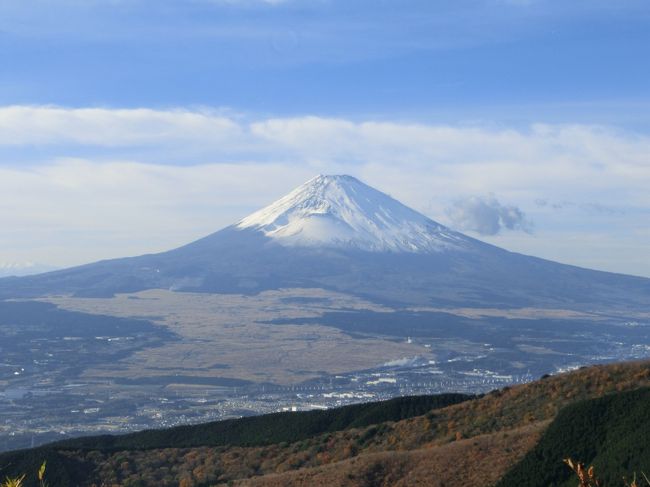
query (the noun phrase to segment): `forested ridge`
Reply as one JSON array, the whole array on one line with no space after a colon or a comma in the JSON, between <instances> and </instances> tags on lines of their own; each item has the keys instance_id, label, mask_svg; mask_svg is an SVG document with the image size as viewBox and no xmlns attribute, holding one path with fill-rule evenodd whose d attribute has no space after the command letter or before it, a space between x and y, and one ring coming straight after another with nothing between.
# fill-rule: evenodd
<instances>
[{"instance_id":1,"label":"forested ridge","mask_svg":"<svg viewBox=\"0 0 650 487\"><path fill-rule=\"evenodd\" d=\"M572 472L561 461L566 458L578 459L588 465L593 465L599 479L605 486L622 486L624 477L631 479L634 473L650 472L650 387L637 390L617 393L600 398L584 401L568 406L560 412L534 448L502 480L497 487L521 487L574 486L576 482Z\"/></svg>"},{"instance_id":2,"label":"forested ridge","mask_svg":"<svg viewBox=\"0 0 650 487\"><path fill-rule=\"evenodd\" d=\"M43 460L47 458L49 485L171 486L251 485L265 487L292 485L309 486L344 485L350 487L432 485L497 485L501 487L575 485L571 471L561 462L565 455L596 466L607 487L622 486L621 474L649 470L643 459L649 457L646 442L650 426L650 362L631 362L590 367L478 396L446 395L402 398L323 411L278 414L126 435L83 438L0 456L0 477L30 472L27 485L34 485L34 474Z\"/></svg>"}]
</instances>

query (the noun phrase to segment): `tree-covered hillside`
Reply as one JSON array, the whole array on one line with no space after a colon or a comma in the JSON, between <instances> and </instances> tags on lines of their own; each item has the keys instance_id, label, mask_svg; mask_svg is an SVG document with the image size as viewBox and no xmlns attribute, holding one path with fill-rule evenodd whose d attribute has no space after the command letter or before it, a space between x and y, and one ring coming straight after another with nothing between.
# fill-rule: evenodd
<instances>
[{"instance_id":1,"label":"tree-covered hillside","mask_svg":"<svg viewBox=\"0 0 650 487\"><path fill-rule=\"evenodd\" d=\"M523 487L574 486L576 481L572 472L561 462L565 458L571 458L594 466L598 477L606 486L623 486L623 477L631 478L634 473L650 472L650 388L644 388L577 403L562 410L551 424L534 449L504 477L497 487Z\"/></svg>"},{"instance_id":2,"label":"tree-covered hillside","mask_svg":"<svg viewBox=\"0 0 650 487\"><path fill-rule=\"evenodd\" d=\"M114 436L86 437L54 443L58 449L106 450L137 450L159 448L184 448L200 446L260 446L284 442L295 442L324 433L362 427L389 421L396 421L424 414L431 410L470 400L473 396L461 394L440 394L442 395L400 397L385 401L359 404L326 410L318 410L299 412L285 412L220 421L196 425L181 426L168 429L150 430L131 434Z\"/></svg>"},{"instance_id":3,"label":"tree-covered hillside","mask_svg":"<svg viewBox=\"0 0 650 487\"><path fill-rule=\"evenodd\" d=\"M402 397L384 401L352 405L326 410L279 413L157 430L149 430L131 434L115 436L109 435L85 437L59 442L33 449L7 453L0 455L0 477L20 475L25 472L29 473L26 486L35 481L35 474L44 459L51 465L48 474L52 485L60 486L73 485L80 480L79 475L87 470L84 461L73 460L70 455L61 455L62 451L103 451L145 450L169 448L259 446L281 443L292 443L325 433L363 427L389 421L397 421L425 414L430 411L469 400L474 396L460 394L443 394L439 395Z\"/></svg>"},{"instance_id":4,"label":"tree-covered hillside","mask_svg":"<svg viewBox=\"0 0 650 487\"><path fill-rule=\"evenodd\" d=\"M650 434L650 362L631 362L591 367L492 392L479 397L456 395L409 397L324 411L277 414L119 436L84 438L53 444L43 448L8 453L0 456L0 477L32 474L27 486L35 485L35 474L43 460L48 460L48 481L58 487L104 485L131 487L201 487L230 485L263 487L298 486L392 487L474 485L508 487L574 486L576 480L561 460L566 457L593 464L609 487L622 486L622 476L649 470L647 439Z\"/></svg>"}]
</instances>

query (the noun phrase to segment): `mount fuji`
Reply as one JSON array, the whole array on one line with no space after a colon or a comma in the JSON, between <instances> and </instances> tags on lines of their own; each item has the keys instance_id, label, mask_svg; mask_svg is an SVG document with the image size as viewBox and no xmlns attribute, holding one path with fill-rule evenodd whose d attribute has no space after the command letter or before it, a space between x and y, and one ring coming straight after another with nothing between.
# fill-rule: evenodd
<instances>
[{"instance_id":1,"label":"mount fuji","mask_svg":"<svg viewBox=\"0 0 650 487\"><path fill-rule=\"evenodd\" d=\"M83 297L109 297L115 294L161 288L182 292L254 294L266 290L285 288L320 288L348 293L396 306L405 305L492 307L561 307L565 309L605 309L616 308L647 309L650 302L650 279L589 270L510 252L451 230L351 176L317 176L270 205L219 231L182 247L162 253L104 261L34 276L0 279L0 298L32 297L67 294Z\"/></svg>"},{"instance_id":2,"label":"mount fuji","mask_svg":"<svg viewBox=\"0 0 650 487\"><path fill-rule=\"evenodd\" d=\"M374 252L399 252L426 253L467 247L469 243L467 237L452 231L384 194L364 184L350 176L324 176L320 175L308 181L281 199L236 223L238 229L254 229L284 246L309 247L324 247L360 250Z\"/></svg>"}]
</instances>

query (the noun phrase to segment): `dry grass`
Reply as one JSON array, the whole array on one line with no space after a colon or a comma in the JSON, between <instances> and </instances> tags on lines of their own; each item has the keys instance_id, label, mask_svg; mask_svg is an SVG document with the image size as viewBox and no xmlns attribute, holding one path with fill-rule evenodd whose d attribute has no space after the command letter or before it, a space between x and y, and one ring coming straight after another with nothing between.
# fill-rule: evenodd
<instances>
[{"instance_id":1,"label":"dry grass","mask_svg":"<svg viewBox=\"0 0 650 487\"><path fill-rule=\"evenodd\" d=\"M23 476L11 478L7 477L1 484L0 482L0 487L23 487L26 476L26 474L21 475ZM39 487L49 487L45 480L46 462L43 462L39 469L37 473L38 483L39 481Z\"/></svg>"},{"instance_id":2,"label":"dry grass","mask_svg":"<svg viewBox=\"0 0 650 487\"><path fill-rule=\"evenodd\" d=\"M475 485L487 486L493 484L536 443L545 424L537 423L506 433L497 433L454 442L435 447L408 451L370 453L324 466L304 469L278 474L272 474L239 481L234 484L239 487L323 487L330 486L353 487L425 487L447 487Z\"/></svg>"},{"instance_id":3,"label":"dry grass","mask_svg":"<svg viewBox=\"0 0 650 487\"><path fill-rule=\"evenodd\" d=\"M148 319L174 333L183 339L138 352L117 362L86 370L83 375L85 379L130 378L181 375L200 377L222 377L286 385L297 384L309 379L320 377L322 371L334 374L370 368L391 360L430 353L421 345L395 341L380 337L354 338L340 330L318 324L271 325L263 323L270 320L319 317L328 311L361 309L378 312L390 312L390 309L359 298L321 289L288 289L264 292L252 296L175 292L160 290L152 290L131 294L120 294L113 298L78 298L68 297L50 298L46 300L65 310L122 317ZM304 300L299 302L291 301L297 298Z\"/></svg>"},{"instance_id":4,"label":"dry grass","mask_svg":"<svg viewBox=\"0 0 650 487\"><path fill-rule=\"evenodd\" d=\"M579 487L603 487L602 483L595 477L594 469L593 465L586 469L584 464L580 462L575 462L570 458L568 458L563 460L574 472L577 476L579 481Z\"/></svg>"},{"instance_id":5,"label":"dry grass","mask_svg":"<svg viewBox=\"0 0 650 487\"><path fill-rule=\"evenodd\" d=\"M11 478L6 478L4 482L0 485L0 487L22 487L23 485L24 480L26 476L22 475L21 477Z\"/></svg>"},{"instance_id":6,"label":"dry grass","mask_svg":"<svg viewBox=\"0 0 650 487\"><path fill-rule=\"evenodd\" d=\"M578 487L605 487L603 483L596 477L595 470L593 465L587 468L585 467L584 463L572 460L571 457L563 460L574 472L578 478ZM650 486L650 480L645 473L641 473L644 480L643 484L639 484L636 477L635 473L632 480L633 481L629 482L624 478L623 481L625 487L640 487L644 485Z\"/></svg>"}]
</instances>

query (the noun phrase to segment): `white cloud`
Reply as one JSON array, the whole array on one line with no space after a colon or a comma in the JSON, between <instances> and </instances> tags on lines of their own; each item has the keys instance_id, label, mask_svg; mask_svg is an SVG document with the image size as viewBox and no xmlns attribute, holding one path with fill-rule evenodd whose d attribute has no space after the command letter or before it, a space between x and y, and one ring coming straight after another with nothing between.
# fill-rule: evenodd
<instances>
[{"instance_id":1,"label":"white cloud","mask_svg":"<svg viewBox=\"0 0 650 487\"><path fill-rule=\"evenodd\" d=\"M278 197L315 173L351 173L445 224L455 224L444 209L452 202L492 192L536 221L536 235L496 234L490 241L520 251L556 258L560 248L576 262L610 262L600 267L650 275L650 251L635 250L639 265L630 265L631 257L619 269L620 256L589 244L604 231L614 240L625 236L628 248L647 249L644 235L649 223L639 216L650 210L650 137L597 126L537 124L524 129L403 123L305 117L247 120L207 110L152 110L72 109L57 107L0 107L0 177L0 261L36 261L60 265L171 248L224 226ZM583 210L585 204L633 210L610 213ZM539 200L574 203L559 214L551 205L539 205ZM570 243L557 241L562 232L573 235ZM574 236L585 233L584 245ZM29 158L35 147L38 159Z\"/></svg>"},{"instance_id":2,"label":"white cloud","mask_svg":"<svg viewBox=\"0 0 650 487\"><path fill-rule=\"evenodd\" d=\"M231 223L266 203L268 197L279 198L286 190L286 184L296 185L313 175L312 171L295 169L287 175L287 167L271 163L211 164L184 167L123 161L101 162L73 159L66 159L47 164L17 168L0 168L0 257L0 261L17 261L36 260L60 266L86 262L93 260L165 250L203 236Z\"/></svg>"},{"instance_id":3,"label":"white cloud","mask_svg":"<svg viewBox=\"0 0 650 487\"><path fill-rule=\"evenodd\" d=\"M0 145L19 145L76 144L106 146L129 146L147 144L166 144L193 141L212 145L218 142L240 136L241 127L231 119L206 111L134 109L81 108L73 109L50 106L8 106L0 108Z\"/></svg>"},{"instance_id":4,"label":"white cloud","mask_svg":"<svg viewBox=\"0 0 650 487\"><path fill-rule=\"evenodd\" d=\"M494 192L519 202L523 198L556 196L567 199L575 193L590 196L589 201L596 202L614 197L632 203L650 206L650 195L645 189L650 182L650 163L647 158L650 148L650 137L632 135L601 127L578 125L535 125L526 130L496 129L476 127L368 122L355 123L347 120L306 117L302 118L265 120L251 124L251 132L298 159L325 162L334 165L350 167L386 187L410 187L410 191L422 194L434 191L437 197L455 197Z\"/></svg>"},{"instance_id":5,"label":"white cloud","mask_svg":"<svg viewBox=\"0 0 650 487\"><path fill-rule=\"evenodd\" d=\"M510 230L518 230L530 232L532 228L532 223L521 209L513 205L502 205L493 194L486 196L472 196L454 201L454 203L447 207L446 212L455 228L465 231L472 231L484 235L496 235L505 229Z\"/></svg>"}]
</instances>

